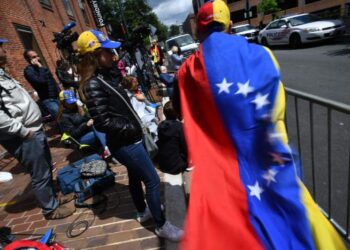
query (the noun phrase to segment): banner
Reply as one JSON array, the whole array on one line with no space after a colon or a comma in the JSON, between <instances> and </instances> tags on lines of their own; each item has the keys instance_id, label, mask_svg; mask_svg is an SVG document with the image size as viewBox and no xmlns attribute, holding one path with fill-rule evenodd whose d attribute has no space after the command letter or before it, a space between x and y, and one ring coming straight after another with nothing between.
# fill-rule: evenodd
<instances>
[{"instance_id":1,"label":"banner","mask_svg":"<svg viewBox=\"0 0 350 250\"><path fill-rule=\"evenodd\" d=\"M102 16L100 9L98 5L98 1L96 0L89 0L89 2L92 12L94 16L95 21L98 27L100 28L105 26L105 23Z\"/></svg>"}]
</instances>

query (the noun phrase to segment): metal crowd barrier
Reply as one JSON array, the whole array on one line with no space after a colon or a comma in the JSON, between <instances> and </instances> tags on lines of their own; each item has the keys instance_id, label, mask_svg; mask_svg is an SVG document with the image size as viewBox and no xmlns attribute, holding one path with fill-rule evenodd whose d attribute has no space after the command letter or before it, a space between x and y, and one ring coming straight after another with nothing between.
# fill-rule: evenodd
<instances>
[{"instance_id":1,"label":"metal crowd barrier","mask_svg":"<svg viewBox=\"0 0 350 250\"><path fill-rule=\"evenodd\" d=\"M291 144L297 145L304 172L310 173L304 179L305 184L309 189L313 197L325 215L344 238L346 241L350 242L350 131L350 105L341 103L292 89L286 88L287 99L286 116L286 124Z\"/></svg>"}]
</instances>

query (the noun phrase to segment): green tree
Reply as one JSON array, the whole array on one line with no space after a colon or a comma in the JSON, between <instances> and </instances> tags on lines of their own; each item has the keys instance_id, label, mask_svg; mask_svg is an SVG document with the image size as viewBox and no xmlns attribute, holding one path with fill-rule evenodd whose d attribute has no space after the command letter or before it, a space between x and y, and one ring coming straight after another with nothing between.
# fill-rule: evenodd
<instances>
[{"instance_id":1,"label":"green tree","mask_svg":"<svg viewBox=\"0 0 350 250\"><path fill-rule=\"evenodd\" d=\"M261 0L258 5L257 8L258 12L264 15L263 16L270 14L273 14L281 10L279 6L279 4L278 0Z\"/></svg>"},{"instance_id":2,"label":"green tree","mask_svg":"<svg viewBox=\"0 0 350 250\"><path fill-rule=\"evenodd\" d=\"M168 37L167 31L167 27L162 23L160 21L156 15L144 0L127 0L123 1L119 0L106 0L99 2L102 13L106 23L111 25L113 29L112 37L118 37L127 38L123 31L124 29L130 35L133 30L137 27L142 24L150 24L157 29L156 34L159 40L164 40Z\"/></svg>"},{"instance_id":3,"label":"green tree","mask_svg":"<svg viewBox=\"0 0 350 250\"><path fill-rule=\"evenodd\" d=\"M175 36L180 34L180 31L179 26L175 25L171 25L169 29L169 36Z\"/></svg>"}]
</instances>

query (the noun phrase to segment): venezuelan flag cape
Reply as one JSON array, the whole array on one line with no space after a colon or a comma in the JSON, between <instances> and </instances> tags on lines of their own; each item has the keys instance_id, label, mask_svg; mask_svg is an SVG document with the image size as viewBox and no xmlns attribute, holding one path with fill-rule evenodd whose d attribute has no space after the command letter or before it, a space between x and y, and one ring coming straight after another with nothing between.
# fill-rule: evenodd
<instances>
[{"instance_id":1,"label":"venezuelan flag cape","mask_svg":"<svg viewBox=\"0 0 350 250\"><path fill-rule=\"evenodd\" d=\"M244 38L215 32L202 43L199 50L183 64L178 73L182 112L190 157L195 167L193 175L188 213L185 228L185 235L181 249L215 250L232 249L298 249L345 249L344 245L334 229L320 211L301 182L297 178L295 161L288 144L284 121L285 103L285 95L277 63L270 51L258 45L248 44Z\"/></svg>"}]
</instances>

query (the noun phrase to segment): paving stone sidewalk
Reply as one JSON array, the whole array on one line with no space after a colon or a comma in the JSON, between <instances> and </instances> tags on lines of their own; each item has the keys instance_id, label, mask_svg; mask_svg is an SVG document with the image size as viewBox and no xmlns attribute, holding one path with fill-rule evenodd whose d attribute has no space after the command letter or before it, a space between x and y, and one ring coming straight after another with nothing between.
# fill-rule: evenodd
<instances>
[{"instance_id":1,"label":"paving stone sidewalk","mask_svg":"<svg viewBox=\"0 0 350 250\"><path fill-rule=\"evenodd\" d=\"M0 227L10 227L12 231L15 235L16 239L27 239L37 237L51 227L56 235L56 241L69 248L78 249L165 249L165 242L157 237L154 233L154 223L151 221L144 225L140 225L135 219L136 211L130 196L127 185L127 173L124 166L111 165L114 172L117 173L116 180L116 184L105 192L108 198L108 203L104 212L100 213L99 209L92 210L84 208L77 209L74 215L64 219L47 221L42 215L41 211L36 202L30 183L30 177L25 170L16 160L11 157L0 160L0 171L8 171L12 173L14 177L12 181L5 183L0 183ZM55 135L49 135L49 142L51 151L56 168L58 169L80 158L76 151L64 147L60 142L59 136ZM90 225L88 230L81 235L75 238L68 238L66 234L67 229L75 219L79 220L87 220ZM73 202L68 205L74 206ZM162 180L163 175L159 173Z\"/></svg>"}]
</instances>

